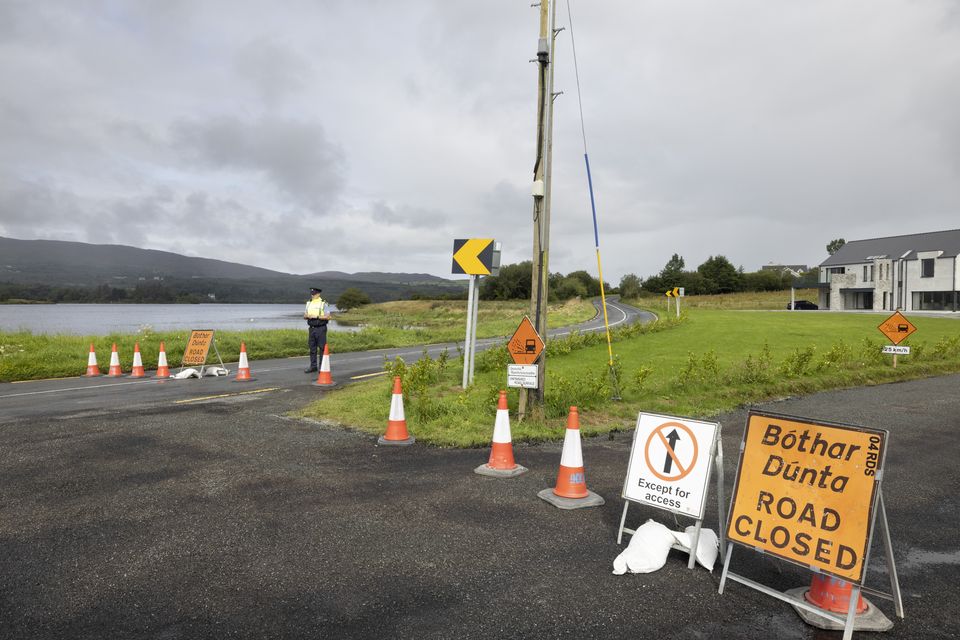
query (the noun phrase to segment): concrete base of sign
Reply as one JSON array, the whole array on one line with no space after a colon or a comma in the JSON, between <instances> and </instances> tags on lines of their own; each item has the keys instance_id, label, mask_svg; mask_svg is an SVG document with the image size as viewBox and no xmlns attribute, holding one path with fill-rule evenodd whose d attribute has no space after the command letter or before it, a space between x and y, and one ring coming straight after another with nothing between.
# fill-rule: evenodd
<instances>
[{"instance_id":1,"label":"concrete base of sign","mask_svg":"<svg viewBox=\"0 0 960 640\"><path fill-rule=\"evenodd\" d=\"M860 631L881 632L890 630L894 623L866 598L862 598L867 607L865 612L856 615L854 621L854 631ZM805 609L794 606L795 611L807 624L820 629L829 630L844 630L844 625L825 618ZM808 591L810 587L799 587L785 591L785 593L795 598L803 600Z\"/></svg>"},{"instance_id":2,"label":"concrete base of sign","mask_svg":"<svg viewBox=\"0 0 960 640\"><path fill-rule=\"evenodd\" d=\"M518 464L513 468L504 470L491 467L487 464L483 464L474 469L475 473L486 476L502 478L510 478L518 476L528 471L528 469Z\"/></svg>"},{"instance_id":3,"label":"concrete base of sign","mask_svg":"<svg viewBox=\"0 0 960 640\"><path fill-rule=\"evenodd\" d=\"M406 446L411 445L415 442L415 438L411 436L406 439L402 440L387 440L384 436L380 436L378 440L378 445L393 446Z\"/></svg>"},{"instance_id":4,"label":"concrete base of sign","mask_svg":"<svg viewBox=\"0 0 960 640\"><path fill-rule=\"evenodd\" d=\"M560 497L555 494L553 489L544 489L538 493L538 497L558 508L568 510L599 506L605 505L604 499L596 493L589 491L587 497L575 499Z\"/></svg>"}]
</instances>

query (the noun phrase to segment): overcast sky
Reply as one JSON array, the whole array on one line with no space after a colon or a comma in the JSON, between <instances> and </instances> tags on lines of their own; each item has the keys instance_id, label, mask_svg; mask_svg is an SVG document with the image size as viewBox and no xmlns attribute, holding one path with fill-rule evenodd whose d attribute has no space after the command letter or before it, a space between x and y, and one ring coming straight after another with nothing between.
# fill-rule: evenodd
<instances>
[{"instance_id":1,"label":"overcast sky","mask_svg":"<svg viewBox=\"0 0 960 640\"><path fill-rule=\"evenodd\" d=\"M123 244L227 260L300 274L325 270L425 272L449 277L453 239L490 236L503 243L503 263L529 259L532 245L532 175L535 152L537 10L526 0L310 0L286 2L174 0L0 0L0 236ZM955 0L570 0L606 280L657 273L675 251L692 267L719 253L749 271L771 262L816 264L826 258L825 244L835 237L854 239L960 228L960 4ZM566 0L559 0L556 92L551 271L597 270L583 153Z\"/></svg>"}]
</instances>

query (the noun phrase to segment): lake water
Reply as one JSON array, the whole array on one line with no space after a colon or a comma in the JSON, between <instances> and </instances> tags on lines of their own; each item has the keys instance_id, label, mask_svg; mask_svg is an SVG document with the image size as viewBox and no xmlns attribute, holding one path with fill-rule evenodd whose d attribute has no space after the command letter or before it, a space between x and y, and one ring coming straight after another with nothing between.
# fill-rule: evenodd
<instances>
[{"instance_id":1,"label":"lake water","mask_svg":"<svg viewBox=\"0 0 960 640\"><path fill-rule=\"evenodd\" d=\"M298 304L289 305L281 304L36 304L32 305L0 305L0 331L28 330L35 334L105 335L114 332L132 334L147 328L156 331L187 329L241 330L250 329L308 329L302 317L304 305ZM336 321L330 321L329 330L353 331L357 328L337 325Z\"/></svg>"}]
</instances>

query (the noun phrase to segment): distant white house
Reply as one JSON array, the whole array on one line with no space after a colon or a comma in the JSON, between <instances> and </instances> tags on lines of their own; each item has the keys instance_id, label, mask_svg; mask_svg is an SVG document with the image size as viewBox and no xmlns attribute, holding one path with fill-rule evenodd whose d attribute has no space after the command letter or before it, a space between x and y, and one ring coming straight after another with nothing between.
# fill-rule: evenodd
<instances>
[{"instance_id":1,"label":"distant white house","mask_svg":"<svg viewBox=\"0 0 960 640\"><path fill-rule=\"evenodd\" d=\"M920 311L958 311L960 274L960 229L954 230L853 241L849 242L820 264L819 281L819 305L821 309L842 310L854 309Z\"/></svg>"}]
</instances>

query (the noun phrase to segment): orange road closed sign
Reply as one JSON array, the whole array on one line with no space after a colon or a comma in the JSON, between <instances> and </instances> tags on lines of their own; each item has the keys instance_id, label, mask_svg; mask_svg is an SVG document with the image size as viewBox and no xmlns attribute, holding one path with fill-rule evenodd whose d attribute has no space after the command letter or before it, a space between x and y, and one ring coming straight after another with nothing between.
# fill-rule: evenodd
<instances>
[{"instance_id":1,"label":"orange road closed sign","mask_svg":"<svg viewBox=\"0 0 960 640\"><path fill-rule=\"evenodd\" d=\"M917 330L915 326L899 311L897 311L886 319L878 328L882 333L896 345L897 345Z\"/></svg>"},{"instance_id":2,"label":"orange road closed sign","mask_svg":"<svg viewBox=\"0 0 960 640\"><path fill-rule=\"evenodd\" d=\"M182 361L182 365L203 365L205 364L214 334L214 330L192 330Z\"/></svg>"},{"instance_id":3,"label":"orange road closed sign","mask_svg":"<svg viewBox=\"0 0 960 640\"><path fill-rule=\"evenodd\" d=\"M887 432L883 430L808 421L804 419L751 411L745 430L727 528L728 540L857 584L863 584L865 563L873 524L873 518L886 449Z\"/></svg>"},{"instance_id":4,"label":"orange road closed sign","mask_svg":"<svg viewBox=\"0 0 960 640\"><path fill-rule=\"evenodd\" d=\"M508 350L515 364L534 364L544 349L544 343L532 323L525 315L519 326L508 343Z\"/></svg>"}]
</instances>

